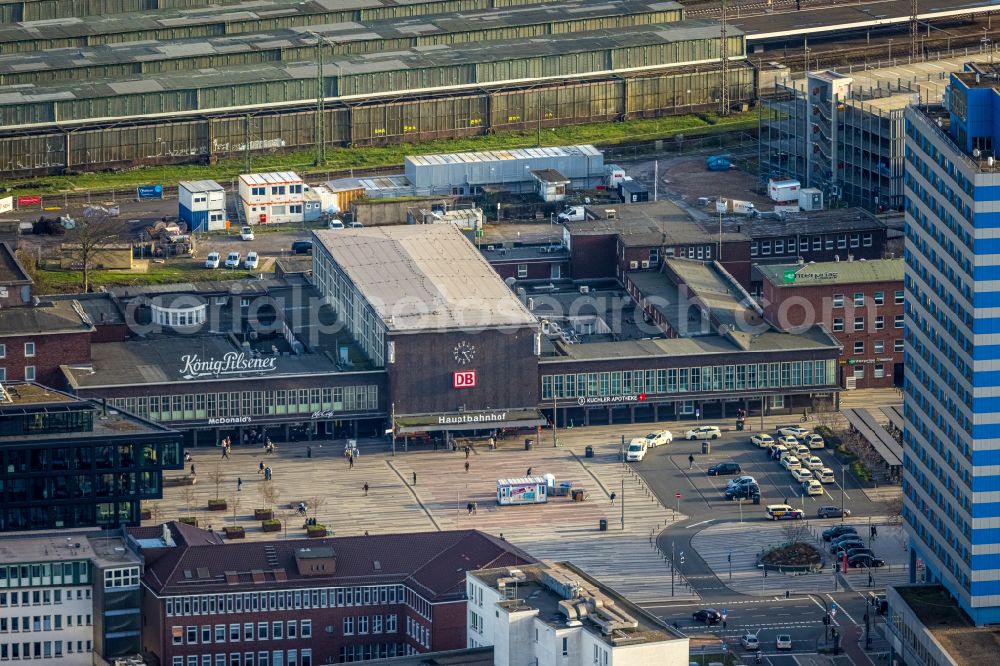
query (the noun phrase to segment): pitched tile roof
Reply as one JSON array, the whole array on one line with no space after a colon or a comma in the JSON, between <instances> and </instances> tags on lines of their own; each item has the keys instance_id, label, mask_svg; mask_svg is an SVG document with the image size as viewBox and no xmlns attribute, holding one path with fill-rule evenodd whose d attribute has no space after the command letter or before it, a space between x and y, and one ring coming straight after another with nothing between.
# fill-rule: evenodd
<instances>
[{"instance_id":1,"label":"pitched tile roof","mask_svg":"<svg viewBox=\"0 0 1000 666\"><path fill-rule=\"evenodd\" d=\"M217 534L172 521L169 526L176 545L146 565L144 583L157 594L198 594L233 591L239 588L274 589L347 585L406 584L431 602L464 595L465 571L488 567L515 566L537 562L534 558L508 543L475 530L414 533L367 536L223 543ZM299 574L295 556L296 549L330 547L336 555L335 573L306 576ZM130 531L137 539L154 537L152 530Z\"/></svg>"}]
</instances>

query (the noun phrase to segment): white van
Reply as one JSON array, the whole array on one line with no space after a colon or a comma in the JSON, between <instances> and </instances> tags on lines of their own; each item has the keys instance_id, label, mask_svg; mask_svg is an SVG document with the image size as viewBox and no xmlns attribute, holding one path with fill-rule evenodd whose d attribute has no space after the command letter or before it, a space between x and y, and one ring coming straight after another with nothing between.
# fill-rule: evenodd
<instances>
[{"instance_id":1,"label":"white van","mask_svg":"<svg viewBox=\"0 0 1000 666\"><path fill-rule=\"evenodd\" d=\"M648 447L645 438L639 438L631 441L626 452L626 461L633 462L637 462L642 461L648 449Z\"/></svg>"}]
</instances>

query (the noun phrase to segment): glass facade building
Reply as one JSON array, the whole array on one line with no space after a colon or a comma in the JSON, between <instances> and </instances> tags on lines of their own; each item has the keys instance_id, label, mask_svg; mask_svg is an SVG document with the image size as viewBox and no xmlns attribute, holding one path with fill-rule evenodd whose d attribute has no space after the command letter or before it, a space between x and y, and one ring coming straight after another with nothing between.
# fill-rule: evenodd
<instances>
[{"instance_id":1,"label":"glass facade building","mask_svg":"<svg viewBox=\"0 0 1000 666\"><path fill-rule=\"evenodd\" d=\"M125 413L32 384L7 385L0 395L0 532L87 527L108 528L138 524L140 519L140 500L162 498L162 474L164 469L183 469L183 457L180 436L173 431Z\"/></svg>"},{"instance_id":2,"label":"glass facade building","mask_svg":"<svg viewBox=\"0 0 1000 666\"><path fill-rule=\"evenodd\" d=\"M911 107L906 110L905 177L906 238L905 255L905 414L907 425L904 435L903 516L911 546L911 580L941 582L979 625L1000 622L1000 340L1000 168L995 167L994 148L1000 126L1000 100L995 69L982 65L966 65L971 71L952 75L944 107Z\"/></svg>"}]
</instances>

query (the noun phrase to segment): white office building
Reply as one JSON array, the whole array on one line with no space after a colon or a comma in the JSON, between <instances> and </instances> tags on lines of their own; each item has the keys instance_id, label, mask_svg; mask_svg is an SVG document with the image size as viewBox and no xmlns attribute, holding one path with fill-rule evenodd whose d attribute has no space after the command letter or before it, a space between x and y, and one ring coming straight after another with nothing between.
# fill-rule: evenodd
<instances>
[{"instance_id":1,"label":"white office building","mask_svg":"<svg viewBox=\"0 0 1000 666\"><path fill-rule=\"evenodd\" d=\"M540 666L685 666L689 663L689 639L567 563L544 563L511 568L498 568L467 572L468 647L494 646L494 666L519 666L525 664Z\"/></svg>"},{"instance_id":2,"label":"white office building","mask_svg":"<svg viewBox=\"0 0 1000 666\"><path fill-rule=\"evenodd\" d=\"M242 174L239 178L239 195L244 219L249 224L266 224L301 223L304 219L305 192L309 189L295 172L273 172L256 174Z\"/></svg>"}]
</instances>

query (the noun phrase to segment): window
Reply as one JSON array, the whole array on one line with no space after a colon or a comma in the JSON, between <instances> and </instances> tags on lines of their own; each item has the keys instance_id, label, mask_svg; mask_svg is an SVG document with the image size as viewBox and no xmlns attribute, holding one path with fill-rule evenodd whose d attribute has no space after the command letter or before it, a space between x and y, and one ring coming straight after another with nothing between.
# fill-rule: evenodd
<instances>
[{"instance_id":1,"label":"window","mask_svg":"<svg viewBox=\"0 0 1000 666\"><path fill-rule=\"evenodd\" d=\"M229 638L231 642L240 642L240 624L230 624L230 636ZM231 601L231 594L229 598Z\"/></svg>"},{"instance_id":2,"label":"window","mask_svg":"<svg viewBox=\"0 0 1000 666\"><path fill-rule=\"evenodd\" d=\"M853 324L854 331L863 331L865 328L865 317L855 317L854 320L854 326Z\"/></svg>"},{"instance_id":3,"label":"window","mask_svg":"<svg viewBox=\"0 0 1000 666\"><path fill-rule=\"evenodd\" d=\"M895 291L894 298L894 304L898 305L902 305L904 301L904 291L900 290Z\"/></svg>"},{"instance_id":4,"label":"window","mask_svg":"<svg viewBox=\"0 0 1000 666\"><path fill-rule=\"evenodd\" d=\"M873 353L878 354L884 353L884 341L880 340L873 341Z\"/></svg>"},{"instance_id":5,"label":"window","mask_svg":"<svg viewBox=\"0 0 1000 666\"><path fill-rule=\"evenodd\" d=\"M312 633L311 630L311 620L302 620L300 624L300 636L303 638L311 638Z\"/></svg>"},{"instance_id":6,"label":"window","mask_svg":"<svg viewBox=\"0 0 1000 666\"><path fill-rule=\"evenodd\" d=\"M865 345L864 341L854 341L853 352L856 355L864 354L864 345Z\"/></svg>"},{"instance_id":7,"label":"window","mask_svg":"<svg viewBox=\"0 0 1000 666\"><path fill-rule=\"evenodd\" d=\"M829 251L834 250L834 240L835 240L833 236L826 236L825 239L825 249Z\"/></svg>"},{"instance_id":8,"label":"window","mask_svg":"<svg viewBox=\"0 0 1000 666\"><path fill-rule=\"evenodd\" d=\"M885 374L884 367L882 364L875 364L873 372L873 377L877 379L880 378L884 378Z\"/></svg>"},{"instance_id":9,"label":"window","mask_svg":"<svg viewBox=\"0 0 1000 666\"><path fill-rule=\"evenodd\" d=\"M847 249L847 235L839 235L837 239L837 249Z\"/></svg>"},{"instance_id":10,"label":"window","mask_svg":"<svg viewBox=\"0 0 1000 666\"><path fill-rule=\"evenodd\" d=\"M179 626L171 626L172 644L175 645L183 645L184 633L183 627ZM12 627L14 631L17 631L17 618L14 617Z\"/></svg>"},{"instance_id":11,"label":"window","mask_svg":"<svg viewBox=\"0 0 1000 666\"><path fill-rule=\"evenodd\" d=\"M864 306L865 302L865 297L864 293L859 292L854 294L854 298L853 298L855 306Z\"/></svg>"},{"instance_id":12,"label":"window","mask_svg":"<svg viewBox=\"0 0 1000 666\"><path fill-rule=\"evenodd\" d=\"M201 629L201 641L204 645L212 642L212 629L211 625L203 625Z\"/></svg>"},{"instance_id":13,"label":"window","mask_svg":"<svg viewBox=\"0 0 1000 666\"><path fill-rule=\"evenodd\" d=\"M904 327L904 315L900 314L894 317L894 328L900 329Z\"/></svg>"},{"instance_id":14,"label":"window","mask_svg":"<svg viewBox=\"0 0 1000 666\"><path fill-rule=\"evenodd\" d=\"M35 342L26 342L24 345L24 357L35 357Z\"/></svg>"},{"instance_id":15,"label":"window","mask_svg":"<svg viewBox=\"0 0 1000 666\"><path fill-rule=\"evenodd\" d=\"M779 239L774 241L774 252L777 256L784 253L784 239Z\"/></svg>"},{"instance_id":16,"label":"window","mask_svg":"<svg viewBox=\"0 0 1000 666\"><path fill-rule=\"evenodd\" d=\"M756 257L758 254L758 245L757 241L752 241L751 244L750 253L751 257Z\"/></svg>"},{"instance_id":17,"label":"window","mask_svg":"<svg viewBox=\"0 0 1000 666\"><path fill-rule=\"evenodd\" d=\"M197 644L198 640L198 630L196 626L186 626L186 640L187 644Z\"/></svg>"},{"instance_id":18,"label":"window","mask_svg":"<svg viewBox=\"0 0 1000 666\"><path fill-rule=\"evenodd\" d=\"M873 243L872 242L872 233L865 233L862 237L862 243L864 247L871 247Z\"/></svg>"},{"instance_id":19,"label":"window","mask_svg":"<svg viewBox=\"0 0 1000 666\"><path fill-rule=\"evenodd\" d=\"M517 277L520 279L526 278L528 275L528 269L527 264L517 264Z\"/></svg>"},{"instance_id":20,"label":"window","mask_svg":"<svg viewBox=\"0 0 1000 666\"><path fill-rule=\"evenodd\" d=\"M844 322L843 318L833 318L833 332L842 332L844 329Z\"/></svg>"},{"instance_id":21,"label":"window","mask_svg":"<svg viewBox=\"0 0 1000 666\"><path fill-rule=\"evenodd\" d=\"M6 357L6 345L4 344L0 344L0 359L2 359Z\"/></svg>"},{"instance_id":22,"label":"window","mask_svg":"<svg viewBox=\"0 0 1000 666\"><path fill-rule=\"evenodd\" d=\"M562 641L562 656L568 656L568 638L563 636Z\"/></svg>"},{"instance_id":23,"label":"window","mask_svg":"<svg viewBox=\"0 0 1000 666\"><path fill-rule=\"evenodd\" d=\"M767 241L761 241L761 255L771 255L771 241Z\"/></svg>"},{"instance_id":24,"label":"window","mask_svg":"<svg viewBox=\"0 0 1000 666\"><path fill-rule=\"evenodd\" d=\"M257 629L257 640L268 640L268 622L259 622Z\"/></svg>"},{"instance_id":25,"label":"window","mask_svg":"<svg viewBox=\"0 0 1000 666\"><path fill-rule=\"evenodd\" d=\"M859 247L860 243L860 238L859 234L855 233L850 235L850 247L855 248Z\"/></svg>"},{"instance_id":26,"label":"window","mask_svg":"<svg viewBox=\"0 0 1000 666\"><path fill-rule=\"evenodd\" d=\"M883 305L884 303L885 291L875 291L873 297L875 305Z\"/></svg>"},{"instance_id":27,"label":"window","mask_svg":"<svg viewBox=\"0 0 1000 666\"><path fill-rule=\"evenodd\" d=\"M36 370L35 366L31 365L29 366L25 366L24 375L25 381L34 381L36 378Z\"/></svg>"},{"instance_id":28,"label":"window","mask_svg":"<svg viewBox=\"0 0 1000 666\"><path fill-rule=\"evenodd\" d=\"M344 617L343 620L343 635L354 635L354 617Z\"/></svg>"},{"instance_id":29,"label":"window","mask_svg":"<svg viewBox=\"0 0 1000 666\"><path fill-rule=\"evenodd\" d=\"M221 625L215 625L215 642L220 643L225 642L226 638L225 629L225 625L219 624Z\"/></svg>"},{"instance_id":30,"label":"window","mask_svg":"<svg viewBox=\"0 0 1000 666\"><path fill-rule=\"evenodd\" d=\"M289 640L297 637L297 625L296 621L287 621L287 629L286 636Z\"/></svg>"},{"instance_id":31,"label":"window","mask_svg":"<svg viewBox=\"0 0 1000 666\"><path fill-rule=\"evenodd\" d=\"M894 352L898 353L902 353L904 350L904 339L898 339L894 341Z\"/></svg>"},{"instance_id":32,"label":"window","mask_svg":"<svg viewBox=\"0 0 1000 666\"><path fill-rule=\"evenodd\" d=\"M833 294L833 307L838 308L842 308L844 305L844 294Z\"/></svg>"},{"instance_id":33,"label":"window","mask_svg":"<svg viewBox=\"0 0 1000 666\"><path fill-rule=\"evenodd\" d=\"M823 244L822 237L820 236L813 237L812 246L813 251L821 251Z\"/></svg>"},{"instance_id":34,"label":"window","mask_svg":"<svg viewBox=\"0 0 1000 666\"><path fill-rule=\"evenodd\" d=\"M274 621L272 624L272 639L279 639L283 638L283 622L279 621Z\"/></svg>"},{"instance_id":35,"label":"window","mask_svg":"<svg viewBox=\"0 0 1000 666\"><path fill-rule=\"evenodd\" d=\"M855 379L864 379L864 365L859 364L854 366L853 374Z\"/></svg>"}]
</instances>

